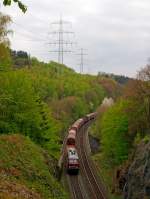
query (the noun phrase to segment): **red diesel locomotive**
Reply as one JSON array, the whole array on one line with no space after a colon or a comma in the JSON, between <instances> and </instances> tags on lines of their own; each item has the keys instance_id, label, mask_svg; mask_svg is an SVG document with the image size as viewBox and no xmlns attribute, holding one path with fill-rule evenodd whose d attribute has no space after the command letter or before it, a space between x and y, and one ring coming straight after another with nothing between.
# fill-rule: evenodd
<instances>
[{"instance_id":1,"label":"red diesel locomotive","mask_svg":"<svg viewBox=\"0 0 150 199\"><path fill-rule=\"evenodd\" d=\"M68 146L67 147L67 170L68 174L78 174L79 170L79 160L76 148L74 147L76 146L70 146L72 145Z\"/></svg>"},{"instance_id":2,"label":"red diesel locomotive","mask_svg":"<svg viewBox=\"0 0 150 199\"><path fill-rule=\"evenodd\" d=\"M87 114L85 117L78 119L69 129L66 143L67 147L66 145L67 151L67 172L70 174L78 174L79 170L79 160L77 152L75 145L76 145L76 136L81 127L87 123L88 122L95 119L97 115L96 111L95 113L93 113Z\"/></svg>"}]
</instances>

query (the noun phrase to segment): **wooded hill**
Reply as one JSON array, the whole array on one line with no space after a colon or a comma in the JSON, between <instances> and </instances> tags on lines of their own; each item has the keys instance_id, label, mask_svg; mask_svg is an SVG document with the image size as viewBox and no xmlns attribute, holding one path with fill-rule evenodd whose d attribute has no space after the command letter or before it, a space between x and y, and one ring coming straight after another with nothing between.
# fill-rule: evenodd
<instances>
[{"instance_id":1,"label":"wooded hill","mask_svg":"<svg viewBox=\"0 0 150 199\"><path fill-rule=\"evenodd\" d=\"M132 176L129 169L134 161L134 155L137 148L140 143L143 142L146 144L150 141L150 65L147 65L139 71L137 75L137 79L135 79L128 81L119 97L117 97L116 101L113 106L108 108L106 107L100 110L99 119L97 120L93 130L95 134L100 140L101 145L101 149L100 153L95 156L95 158L101 166L101 170L106 180L109 185L110 192L113 193L120 194L120 196L112 196L112 198L123 198L122 193L124 190L124 195L127 195L124 188L128 181L128 175ZM131 198L149 198L149 195L140 195L140 193L144 193L145 187L150 185L146 180L144 185L139 190L132 185L132 188L134 191ZM137 163L141 168L147 163L137 161L136 165ZM138 178L138 173L133 174L135 178ZM139 188L141 182L139 180ZM146 148L146 146L142 145ZM140 178L144 178L144 176Z\"/></svg>"},{"instance_id":2,"label":"wooded hill","mask_svg":"<svg viewBox=\"0 0 150 199\"><path fill-rule=\"evenodd\" d=\"M6 162L2 157L0 167L1 170L0 175L5 182L4 185L0 182L1 190L3 189L2 196L6 195L5 191L9 186L11 190L7 192L7 196L12 197L12 194L18 192L18 198L24 196L19 194L24 192L32 196L32 198L47 198L45 194L49 194L49 198L60 198L60 192L63 193L61 198L67 198L67 194L61 191L62 189L61 185L57 184L54 173L47 163L41 163L46 162L51 158L51 163L56 166L63 140L69 126L77 119L90 112L95 111L102 101L105 96L108 95L116 97L120 92L120 85L113 80L109 78L104 77L78 74L73 70L63 65L54 62L46 63L41 62L34 58L29 58L27 54L21 51L19 52L13 52L9 58L9 62L1 64L0 79L0 135L0 152L1 158L5 153ZM57 186L58 192L48 188L50 186ZM49 168L51 173L46 177L43 172L47 173ZM42 166L38 169L34 170L37 164ZM14 151L23 151L17 155ZM49 158L45 157L45 153L49 154ZM32 152L34 147L34 152L30 154L29 147ZM39 172L41 168L44 171ZM41 188L44 183L45 187ZM22 164L24 165L24 169L22 168ZM47 179L51 177L51 181Z\"/></svg>"},{"instance_id":3,"label":"wooded hill","mask_svg":"<svg viewBox=\"0 0 150 199\"><path fill-rule=\"evenodd\" d=\"M0 158L1 156L0 165L0 189L3 190L2 197L7 193L4 192L8 189L7 198L12 197L13 191L18 193L17 198L23 198L24 196L18 194L26 192L33 198L47 198L46 194L51 198L60 198L60 193L63 192L61 199L68 197L59 183L55 180L53 169L49 166L57 161L60 155L60 150L64 136L72 122L90 112L98 110L101 103L104 97L113 97L116 103L110 108L101 113L93 129L94 134L100 139L101 147L101 151L95 157L103 172L106 182L109 184L110 192L115 192L122 191L127 179L123 179L116 187L112 187L114 176L122 165L129 166L130 154L134 151L135 145L144 139L149 141L150 117L150 67L149 65L140 71L136 80L129 81L128 77L118 76L111 74L100 73L96 76L86 74L82 75L63 65L53 62L47 63L41 62L36 59L29 56L28 53L21 51L11 51L7 35L10 31L7 28L7 24L11 22L11 18L0 13L0 96ZM51 159L50 165L47 161ZM58 193L54 188L56 185ZM114 195L115 199L119 196Z\"/></svg>"}]
</instances>

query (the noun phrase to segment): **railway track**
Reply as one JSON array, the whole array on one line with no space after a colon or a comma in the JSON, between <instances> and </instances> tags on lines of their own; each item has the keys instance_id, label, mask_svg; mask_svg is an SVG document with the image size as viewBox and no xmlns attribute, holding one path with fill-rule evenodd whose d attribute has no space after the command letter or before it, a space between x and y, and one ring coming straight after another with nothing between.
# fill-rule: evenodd
<instances>
[{"instance_id":1,"label":"railway track","mask_svg":"<svg viewBox=\"0 0 150 199\"><path fill-rule=\"evenodd\" d=\"M88 136L87 134L88 126L86 126L81 129L78 136L79 136L79 141L78 139L79 147L79 154L80 160L82 167L81 167L83 174L84 178L85 178L84 180L86 183L88 187L88 190L90 198L95 199L106 199L106 197L103 191L103 187L102 187L100 182L99 181L96 176L97 175L93 169L90 158L87 153L87 149L88 143L85 141L87 141L86 136Z\"/></svg>"},{"instance_id":2,"label":"railway track","mask_svg":"<svg viewBox=\"0 0 150 199\"><path fill-rule=\"evenodd\" d=\"M74 199L85 199L83 192L83 190L80 183L79 182L78 176L69 176L68 179L69 177L70 184L72 191L72 195Z\"/></svg>"},{"instance_id":3,"label":"railway track","mask_svg":"<svg viewBox=\"0 0 150 199\"><path fill-rule=\"evenodd\" d=\"M76 145L79 157L80 163L80 171L78 176L67 176L68 180L67 180L70 185L70 190L72 193L72 198L75 199L106 199L107 197L105 196L104 187L97 177L96 174L95 170L94 170L89 156L87 153L87 148L88 144L87 141L86 136L88 136L88 128L90 124L90 122L89 122L81 128L77 134L77 143ZM79 179L80 177L80 181Z\"/></svg>"}]
</instances>

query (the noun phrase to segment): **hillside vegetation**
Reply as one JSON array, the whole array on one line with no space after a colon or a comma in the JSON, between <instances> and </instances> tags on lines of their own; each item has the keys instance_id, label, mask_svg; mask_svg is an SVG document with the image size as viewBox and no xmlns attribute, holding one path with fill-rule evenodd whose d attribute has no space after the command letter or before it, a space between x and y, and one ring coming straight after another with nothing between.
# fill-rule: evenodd
<instances>
[{"instance_id":1,"label":"hillside vegetation","mask_svg":"<svg viewBox=\"0 0 150 199\"><path fill-rule=\"evenodd\" d=\"M0 92L0 131L2 134L13 133L20 133L31 138L35 142L51 152L56 158L58 156L60 146L59 144L64 135L67 128L73 121L89 112L94 111L101 102L105 95L105 91L98 81L97 77L86 75L80 75L62 65L52 62L48 64L41 63L34 59L33 59L30 66L14 69L7 69L0 72L0 81L1 85Z\"/></svg>"},{"instance_id":2,"label":"hillside vegetation","mask_svg":"<svg viewBox=\"0 0 150 199\"><path fill-rule=\"evenodd\" d=\"M67 130L73 121L83 116L87 113L94 111L109 91L107 81L105 77L78 74L73 70L63 65L54 62L46 63L40 62L35 58L31 58L26 52L20 51L14 51L10 50L10 44L7 36L10 31L7 27L11 22L11 18L0 13L0 88L0 178L0 198L46 198L67 198L67 195L56 178L56 167L60 152L63 140ZM115 92L114 85L111 90L114 95ZM106 86L100 82L105 79Z\"/></svg>"},{"instance_id":3,"label":"hillside vegetation","mask_svg":"<svg viewBox=\"0 0 150 199\"><path fill-rule=\"evenodd\" d=\"M130 80L125 86L123 90L122 95L117 99L115 104L108 108L102 110L101 108L99 117L93 129L96 135L100 140L101 145L101 149L100 153L95 155L94 158L101 167L102 173L109 187L111 193L119 194L125 191L124 187L128 179L127 174L130 176L133 174L128 174L128 169L132 163L134 156L135 151L138 145L141 141L145 141L146 143L150 141L150 66L148 65L137 74L137 80ZM117 199L116 195L111 197ZM143 168L146 163L143 162Z\"/></svg>"},{"instance_id":4,"label":"hillside vegetation","mask_svg":"<svg viewBox=\"0 0 150 199\"><path fill-rule=\"evenodd\" d=\"M5 199L12 198L18 199L22 198L39 199L46 198L44 199L57 198L64 199L68 198L64 191L53 175L55 170L54 161L50 156L39 147L33 143L30 139L20 135L15 134L13 135L1 135L0 138L0 193L0 197Z\"/></svg>"},{"instance_id":5,"label":"hillside vegetation","mask_svg":"<svg viewBox=\"0 0 150 199\"><path fill-rule=\"evenodd\" d=\"M51 165L56 165L59 157L63 139L66 134L69 127L74 121L88 113L96 110L101 103L105 96L113 97L115 100L121 93L123 86L115 81L115 78L119 79L124 82L128 80L122 77L112 77L101 74L96 76L79 74L64 65L59 64L52 61L48 63L41 62L36 59L29 56L28 53L21 51L11 51L10 44L7 36L10 31L7 27L11 22L11 18L0 13L0 86L0 157L0 174L2 177L0 183L0 189L3 190L1 198L7 194L5 198L14 198L14 193L16 193L18 198L23 198L25 193L31 198L68 198L60 184L56 179ZM120 103L119 108L115 108L103 118L102 127L102 140L105 151L105 157L111 157L111 164L118 164L127 158L128 151L124 148L129 146L127 139L125 144L116 143L117 150L114 146L114 149L112 153L107 149L113 145L114 138L109 131L111 128L116 136L121 130L122 132L117 141L123 142L127 128L128 119L125 113L122 115L121 113L126 103ZM115 124L121 122L116 133L112 128L111 119L113 116ZM108 136L112 142L111 144L107 140ZM118 117L114 114L121 114ZM117 160L113 157L118 156ZM46 164L50 161L50 164Z\"/></svg>"}]
</instances>

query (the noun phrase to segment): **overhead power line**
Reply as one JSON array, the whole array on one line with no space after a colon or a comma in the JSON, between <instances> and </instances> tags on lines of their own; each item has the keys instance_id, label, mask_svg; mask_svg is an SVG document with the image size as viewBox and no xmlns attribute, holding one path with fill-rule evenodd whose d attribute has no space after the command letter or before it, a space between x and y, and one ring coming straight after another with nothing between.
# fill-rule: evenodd
<instances>
[{"instance_id":1,"label":"overhead power line","mask_svg":"<svg viewBox=\"0 0 150 199\"><path fill-rule=\"evenodd\" d=\"M37 40L38 42L38 40L42 41L43 40L44 41L43 37L45 36L43 35L38 35L40 34L36 35L35 34L33 30L29 30L24 27L24 26L19 24L15 22L13 22L13 24L19 27L25 31L23 32L19 32L18 30L16 31L15 29L15 32L19 33L19 34L24 36L33 40Z\"/></svg>"}]
</instances>

